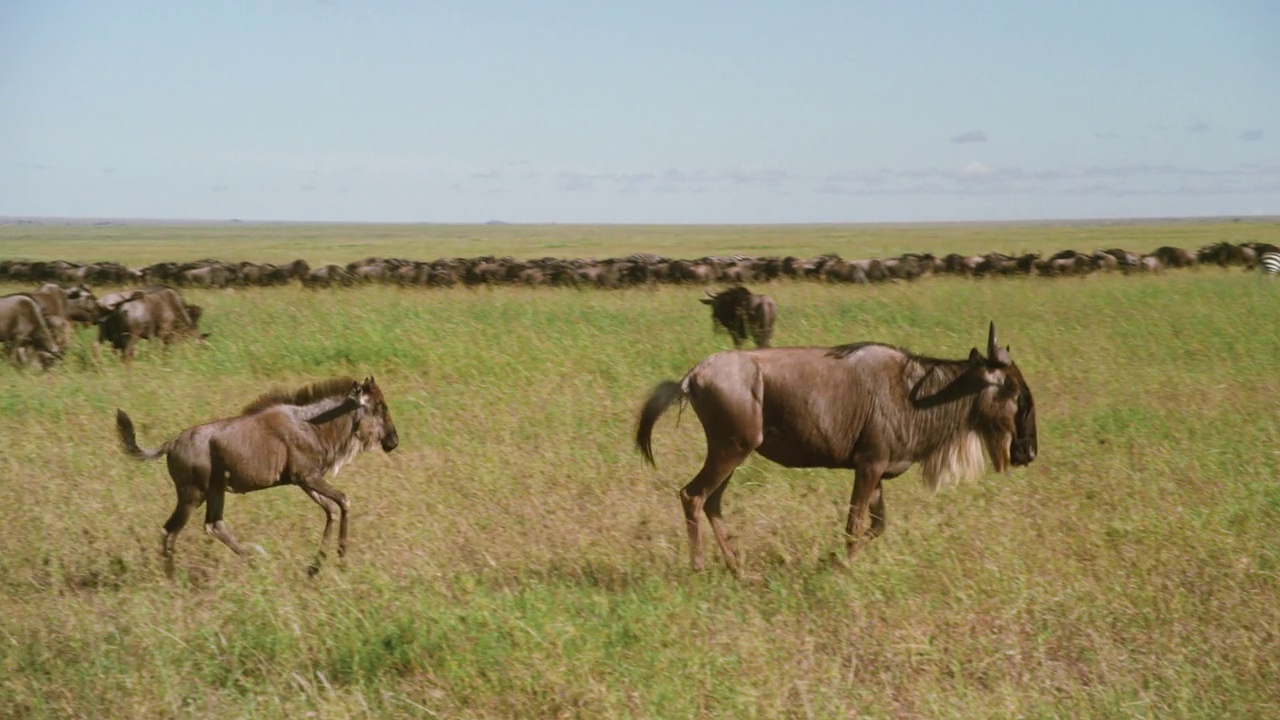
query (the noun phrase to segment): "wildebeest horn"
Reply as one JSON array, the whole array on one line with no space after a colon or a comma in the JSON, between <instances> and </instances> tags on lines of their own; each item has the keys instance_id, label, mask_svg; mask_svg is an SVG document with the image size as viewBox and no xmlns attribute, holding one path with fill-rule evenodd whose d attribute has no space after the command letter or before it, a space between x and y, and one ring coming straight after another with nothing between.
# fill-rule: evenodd
<instances>
[{"instance_id":1,"label":"wildebeest horn","mask_svg":"<svg viewBox=\"0 0 1280 720\"><path fill-rule=\"evenodd\" d=\"M1009 353L1004 349L999 347L997 340L996 329L992 320L989 327L988 350L988 361L1003 365L1007 365L1011 364L1011 359Z\"/></svg>"}]
</instances>

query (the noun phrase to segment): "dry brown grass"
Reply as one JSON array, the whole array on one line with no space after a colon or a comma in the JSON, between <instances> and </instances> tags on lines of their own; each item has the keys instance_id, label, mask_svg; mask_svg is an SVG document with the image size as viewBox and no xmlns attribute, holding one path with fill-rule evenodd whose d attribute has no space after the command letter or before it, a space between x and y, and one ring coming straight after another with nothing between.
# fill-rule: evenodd
<instances>
[{"instance_id":1,"label":"dry brown grass","mask_svg":"<svg viewBox=\"0 0 1280 720\"><path fill-rule=\"evenodd\" d=\"M846 473L786 470L754 457L734 476L725 516L751 580L736 583L717 560L700 576L689 571L676 491L701 465L702 436L692 415L664 417L654 434L658 471L645 469L631 445L635 413L653 382L678 376L729 339L711 333L699 289L604 292L534 289L424 291L383 288L313 293L294 288L189 293L206 308L212 346L142 351L133 369L90 358L83 334L64 367L50 374L0 372L0 506L8 509L0 539L0 717L694 717L1272 717L1280 703L1280 453L1278 286L1237 271L1205 270L1155 277L975 282L950 278L861 288L783 282L768 289L780 306L777 344L830 344L872 338L957 358L982 339L993 316L1037 395L1042 456L1028 469L929 496L910 473L888 485L889 529L846 572L833 565L852 479ZM303 494L285 487L229 500L226 518L242 540L263 546L266 556L246 565L193 524L178 543L179 582L165 581L157 549L173 493L162 463L141 465L122 456L111 433L114 408L129 410L147 447L185 426L235 410L268 386L370 371L385 389L403 442L395 454L364 454L335 481L354 501L352 556L309 580L304 572L322 528L321 513Z\"/></svg>"}]
</instances>

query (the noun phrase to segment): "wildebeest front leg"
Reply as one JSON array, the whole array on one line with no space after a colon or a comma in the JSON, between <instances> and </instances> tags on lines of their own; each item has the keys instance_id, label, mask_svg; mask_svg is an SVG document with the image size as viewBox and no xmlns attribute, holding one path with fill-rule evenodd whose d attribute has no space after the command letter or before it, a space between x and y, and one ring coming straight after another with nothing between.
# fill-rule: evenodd
<instances>
[{"instance_id":1,"label":"wildebeest front leg","mask_svg":"<svg viewBox=\"0 0 1280 720\"><path fill-rule=\"evenodd\" d=\"M127 333L124 338L124 342L121 351L122 360L125 362L131 362L135 355L138 338L134 333Z\"/></svg>"},{"instance_id":2,"label":"wildebeest front leg","mask_svg":"<svg viewBox=\"0 0 1280 720\"><path fill-rule=\"evenodd\" d=\"M886 527L887 519L883 496L883 477L881 481L877 486L870 504L870 528L867 533L867 540L873 539L882 535Z\"/></svg>"},{"instance_id":3,"label":"wildebeest front leg","mask_svg":"<svg viewBox=\"0 0 1280 720\"><path fill-rule=\"evenodd\" d=\"M314 575L319 572L320 566L325 556L325 551L331 535L334 513L342 514L341 506L313 489L303 486L303 491L317 503L325 512L326 520L321 542L315 559L308 569L309 574Z\"/></svg>"},{"instance_id":4,"label":"wildebeest front leg","mask_svg":"<svg viewBox=\"0 0 1280 720\"><path fill-rule=\"evenodd\" d=\"M336 506L340 516L339 527L338 552L339 557L345 556L348 531L349 501L343 493L330 485L321 477L310 478L302 484L304 490L325 508L328 518L322 542L322 549L329 537L330 529L332 506ZM325 505L322 499L332 504Z\"/></svg>"},{"instance_id":5,"label":"wildebeest front leg","mask_svg":"<svg viewBox=\"0 0 1280 720\"><path fill-rule=\"evenodd\" d=\"M873 537L883 531L883 498L881 492L881 477L885 468L885 463L858 465L855 471L855 480L846 527L846 546L847 556L850 560L855 556L866 536ZM870 516L873 501L879 506L880 526L877 532Z\"/></svg>"}]
</instances>

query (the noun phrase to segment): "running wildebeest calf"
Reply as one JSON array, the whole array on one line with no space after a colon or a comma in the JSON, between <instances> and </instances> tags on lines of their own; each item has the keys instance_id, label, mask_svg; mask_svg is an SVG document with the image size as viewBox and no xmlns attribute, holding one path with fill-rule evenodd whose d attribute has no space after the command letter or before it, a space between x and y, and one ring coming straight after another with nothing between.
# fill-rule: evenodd
<instances>
[{"instance_id":1,"label":"running wildebeest calf","mask_svg":"<svg viewBox=\"0 0 1280 720\"><path fill-rule=\"evenodd\" d=\"M186 429L154 451L138 447L132 421L122 409L117 411L117 429L126 454L141 460L154 460L166 455L168 469L177 491L177 506L165 525L163 546L166 574L172 578L174 545L191 512L207 501L205 530L243 557L248 554L232 535L222 519L225 492L245 493L281 485L297 485L325 511L326 522L318 556L309 571L317 572L331 533L334 512L340 514L338 556L345 554L350 504L345 495L325 481L325 474L337 472L361 452L380 446L388 454L398 446L398 436L385 399L373 376L361 383L346 377L316 383L292 392L279 390L266 393L247 405L241 414Z\"/></svg>"},{"instance_id":2,"label":"running wildebeest calf","mask_svg":"<svg viewBox=\"0 0 1280 720\"><path fill-rule=\"evenodd\" d=\"M711 306L713 323L725 328L733 340L735 348L740 348L749 334L758 347L769 347L776 319L776 304L769 296L753 294L745 287L738 285L713 295L708 291L709 298L700 298L700 302Z\"/></svg>"},{"instance_id":3,"label":"running wildebeest calf","mask_svg":"<svg viewBox=\"0 0 1280 720\"><path fill-rule=\"evenodd\" d=\"M854 469L855 479L846 528L847 555L851 560L861 544L882 534L886 519L881 481L903 474L913 463L921 462L924 483L932 489L983 473L985 451L997 471L1028 464L1036 457L1037 445L1034 403L1030 389L1006 348L997 346L995 323L991 324L986 355L974 348L966 360L944 360L917 355L901 348L875 343L859 343L832 348L806 347L724 351L711 355L687 373L680 382L666 381L657 385L640 413L635 444L650 465L654 464L651 442L653 424L674 402L687 400L694 408L706 435L707 455L701 471L680 492L695 571L704 567L699 531L699 510L706 514L729 569L742 574L721 521L721 499L732 473L754 451L785 467Z\"/></svg>"}]
</instances>

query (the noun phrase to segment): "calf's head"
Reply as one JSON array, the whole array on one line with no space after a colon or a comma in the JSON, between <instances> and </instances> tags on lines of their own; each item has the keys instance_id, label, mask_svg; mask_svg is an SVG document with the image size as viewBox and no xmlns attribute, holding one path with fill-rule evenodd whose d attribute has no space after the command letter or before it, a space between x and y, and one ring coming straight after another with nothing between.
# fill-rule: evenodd
<instances>
[{"instance_id":1,"label":"calf's head","mask_svg":"<svg viewBox=\"0 0 1280 720\"><path fill-rule=\"evenodd\" d=\"M380 445L384 452L392 452L398 445L398 435L387 404L380 388L371 375L363 382L353 382L348 399L358 405L355 433L364 449L369 450Z\"/></svg>"}]
</instances>

